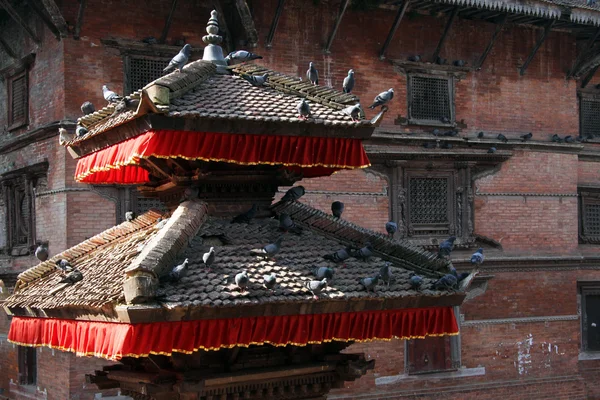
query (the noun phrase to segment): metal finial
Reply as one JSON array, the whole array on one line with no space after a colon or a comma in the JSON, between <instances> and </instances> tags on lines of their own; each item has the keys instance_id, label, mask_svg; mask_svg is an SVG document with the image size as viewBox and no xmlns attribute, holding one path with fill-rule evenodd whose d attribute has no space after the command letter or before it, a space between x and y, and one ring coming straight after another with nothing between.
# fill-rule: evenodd
<instances>
[{"instance_id":1,"label":"metal finial","mask_svg":"<svg viewBox=\"0 0 600 400\"><path fill-rule=\"evenodd\" d=\"M211 13L211 16L207 24L206 30L208 34L203 37L203 42L207 44L217 45L224 41L222 37L218 35L219 30L218 15L217 11L213 10Z\"/></svg>"}]
</instances>

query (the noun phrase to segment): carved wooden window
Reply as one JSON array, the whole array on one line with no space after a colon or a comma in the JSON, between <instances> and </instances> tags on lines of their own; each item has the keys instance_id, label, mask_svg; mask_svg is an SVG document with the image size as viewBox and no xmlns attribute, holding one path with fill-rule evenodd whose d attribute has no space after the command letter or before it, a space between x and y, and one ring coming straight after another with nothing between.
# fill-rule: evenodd
<instances>
[{"instance_id":1,"label":"carved wooden window","mask_svg":"<svg viewBox=\"0 0 600 400\"><path fill-rule=\"evenodd\" d=\"M579 224L580 242L585 243L600 243L600 188L580 188L579 194L580 198L579 211Z\"/></svg>"},{"instance_id":2,"label":"carved wooden window","mask_svg":"<svg viewBox=\"0 0 600 400\"><path fill-rule=\"evenodd\" d=\"M146 212L152 209L164 212L167 211L165 206L160 199L156 198L147 197L143 197L138 194L136 197L136 206L135 210L138 215Z\"/></svg>"},{"instance_id":3,"label":"carved wooden window","mask_svg":"<svg viewBox=\"0 0 600 400\"><path fill-rule=\"evenodd\" d=\"M594 136L600 136L600 97L596 95L582 94L580 92L580 133L583 137Z\"/></svg>"},{"instance_id":4,"label":"carved wooden window","mask_svg":"<svg viewBox=\"0 0 600 400\"><path fill-rule=\"evenodd\" d=\"M408 119L410 124L415 124L436 125L453 123L455 118L454 111L454 79L450 76L434 76L419 74L408 74Z\"/></svg>"},{"instance_id":5,"label":"carved wooden window","mask_svg":"<svg viewBox=\"0 0 600 400\"><path fill-rule=\"evenodd\" d=\"M27 70L21 70L21 71L7 78L8 102L8 131L19 128L28 124L28 77Z\"/></svg>"},{"instance_id":6,"label":"carved wooden window","mask_svg":"<svg viewBox=\"0 0 600 400\"><path fill-rule=\"evenodd\" d=\"M147 56L128 55L124 57L125 77L125 94L129 94L137 90L141 89L149 83L159 78L163 75L163 70L168 64L171 59Z\"/></svg>"},{"instance_id":7,"label":"carved wooden window","mask_svg":"<svg viewBox=\"0 0 600 400\"><path fill-rule=\"evenodd\" d=\"M435 235L448 235L454 222L453 209L454 211L453 200L453 183L452 174L446 172L436 173L418 171L407 171L406 184L408 205L407 214L407 218L409 229L408 236L413 236L424 235L428 236Z\"/></svg>"},{"instance_id":8,"label":"carved wooden window","mask_svg":"<svg viewBox=\"0 0 600 400\"><path fill-rule=\"evenodd\" d=\"M22 346L18 346L18 359L19 381L20 385L36 385L37 381L37 359L36 348Z\"/></svg>"},{"instance_id":9,"label":"carved wooden window","mask_svg":"<svg viewBox=\"0 0 600 400\"><path fill-rule=\"evenodd\" d=\"M580 297L580 303L582 338L581 346L583 351L600 351L600 282L585 282L579 283Z\"/></svg>"}]
</instances>

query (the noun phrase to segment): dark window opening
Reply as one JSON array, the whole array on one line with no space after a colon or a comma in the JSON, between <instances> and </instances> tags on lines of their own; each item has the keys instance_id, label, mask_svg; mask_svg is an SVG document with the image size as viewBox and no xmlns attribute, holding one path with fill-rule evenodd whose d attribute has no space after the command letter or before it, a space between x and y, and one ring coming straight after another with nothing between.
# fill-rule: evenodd
<instances>
[{"instance_id":1,"label":"dark window opening","mask_svg":"<svg viewBox=\"0 0 600 400\"><path fill-rule=\"evenodd\" d=\"M8 129L11 130L19 128L28 124L28 92L27 71L23 70L16 74L7 78L8 98Z\"/></svg>"},{"instance_id":2,"label":"dark window opening","mask_svg":"<svg viewBox=\"0 0 600 400\"><path fill-rule=\"evenodd\" d=\"M594 136L600 136L600 99L592 98L582 97L580 101L580 133L583 137Z\"/></svg>"},{"instance_id":3,"label":"dark window opening","mask_svg":"<svg viewBox=\"0 0 600 400\"><path fill-rule=\"evenodd\" d=\"M600 282L579 283L581 299L580 308L582 319L581 323L582 333L582 351L600 351Z\"/></svg>"},{"instance_id":4,"label":"dark window opening","mask_svg":"<svg viewBox=\"0 0 600 400\"><path fill-rule=\"evenodd\" d=\"M409 123L418 124L452 124L455 118L454 113L454 98L453 77L437 77L418 75L408 75L408 115Z\"/></svg>"},{"instance_id":5,"label":"dark window opening","mask_svg":"<svg viewBox=\"0 0 600 400\"><path fill-rule=\"evenodd\" d=\"M406 349L408 354L406 367L408 374L423 374L449 371L454 369L452 359L450 337L445 336L441 337L427 337L423 339L416 339L407 341Z\"/></svg>"},{"instance_id":6,"label":"dark window opening","mask_svg":"<svg viewBox=\"0 0 600 400\"><path fill-rule=\"evenodd\" d=\"M37 381L37 358L36 349L32 347L18 346L19 383L22 385L36 385Z\"/></svg>"},{"instance_id":7,"label":"dark window opening","mask_svg":"<svg viewBox=\"0 0 600 400\"><path fill-rule=\"evenodd\" d=\"M125 56L125 95L129 94L137 90L141 89L149 83L159 78L163 75L163 70L168 64L170 60L169 59L141 56L130 56Z\"/></svg>"},{"instance_id":8,"label":"dark window opening","mask_svg":"<svg viewBox=\"0 0 600 400\"><path fill-rule=\"evenodd\" d=\"M446 235L451 234L452 226L454 223L454 199L452 187L452 174L447 173L431 174L430 172L409 170L407 176L408 220L408 236L417 236Z\"/></svg>"},{"instance_id":9,"label":"dark window opening","mask_svg":"<svg viewBox=\"0 0 600 400\"><path fill-rule=\"evenodd\" d=\"M579 234L580 242L585 243L600 243L600 188L580 188L579 193Z\"/></svg>"}]
</instances>

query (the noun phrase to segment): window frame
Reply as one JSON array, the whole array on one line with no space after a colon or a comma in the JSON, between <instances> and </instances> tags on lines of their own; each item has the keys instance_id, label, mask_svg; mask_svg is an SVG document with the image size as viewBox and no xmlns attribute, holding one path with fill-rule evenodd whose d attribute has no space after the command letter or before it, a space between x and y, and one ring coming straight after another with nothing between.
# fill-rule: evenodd
<instances>
[{"instance_id":1,"label":"window frame","mask_svg":"<svg viewBox=\"0 0 600 400\"><path fill-rule=\"evenodd\" d=\"M7 119L8 131L15 130L24 126L28 125L29 121L29 76L27 68L21 68L18 70L6 77L7 93ZM14 81L24 77L25 90L24 91L25 102L23 118L14 121L13 104Z\"/></svg>"},{"instance_id":2,"label":"window frame","mask_svg":"<svg viewBox=\"0 0 600 400\"><path fill-rule=\"evenodd\" d=\"M124 72L123 89L124 95L128 95L132 93L136 90L140 90L142 88L136 89L132 88L131 73L131 64L133 59L140 60L159 61L163 61L168 64L170 62L170 58L159 56L155 56L143 54L136 54L135 52L131 52L123 55L123 74ZM153 80L149 82L148 83L152 82Z\"/></svg>"},{"instance_id":3,"label":"window frame","mask_svg":"<svg viewBox=\"0 0 600 400\"><path fill-rule=\"evenodd\" d=\"M587 226L589 223L586 218L586 214L585 209L587 205L595 204L600 205L600 187L597 188L593 187L579 187L578 190L579 199L578 204L578 218L579 242L586 244L600 244L600 234L594 235L589 234Z\"/></svg>"},{"instance_id":4,"label":"window frame","mask_svg":"<svg viewBox=\"0 0 600 400\"><path fill-rule=\"evenodd\" d=\"M586 353L600 354L600 348L597 350L590 350L588 347L587 322L586 301L586 297L592 295L600 296L600 282L594 281L588 282L578 282L579 309L580 319L580 332L581 334L580 351Z\"/></svg>"},{"instance_id":5,"label":"window frame","mask_svg":"<svg viewBox=\"0 0 600 400\"><path fill-rule=\"evenodd\" d=\"M37 385L38 365L36 347L22 346L18 345L18 370L19 384L25 386L33 386Z\"/></svg>"},{"instance_id":6,"label":"window frame","mask_svg":"<svg viewBox=\"0 0 600 400\"><path fill-rule=\"evenodd\" d=\"M453 127L456 121L455 106L455 77L449 74L408 72L407 75L407 120L409 125L439 126L444 127ZM445 123L440 120L418 119L413 117L413 82L415 77L418 78L441 79L446 80L448 85L448 94L449 98L448 101L450 109L450 115L449 122Z\"/></svg>"},{"instance_id":7,"label":"window frame","mask_svg":"<svg viewBox=\"0 0 600 400\"><path fill-rule=\"evenodd\" d=\"M590 101L595 102L600 104L600 94L598 93L584 92L580 91L578 92L579 108L578 110L579 114L579 136L588 136L583 132L584 124L584 115L582 111L583 107L583 101ZM592 134L595 139L600 139L600 134ZM600 125L600 120L599 123Z\"/></svg>"}]
</instances>

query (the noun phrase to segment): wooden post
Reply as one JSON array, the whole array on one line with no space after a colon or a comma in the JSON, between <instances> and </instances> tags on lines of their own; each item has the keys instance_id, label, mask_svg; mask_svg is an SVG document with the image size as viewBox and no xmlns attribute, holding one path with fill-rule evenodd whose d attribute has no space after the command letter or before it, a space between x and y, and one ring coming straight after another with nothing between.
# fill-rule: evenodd
<instances>
[{"instance_id":1,"label":"wooden post","mask_svg":"<svg viewBox=\"0 0 600 400\"><path fill-rule=\"evenodd\" d=\"M41 42L35 33L27 24L21 17L18 13L11 5L8 0L0 0L0 6L5 9L10 16L19 24L32 39L35 43L40 44Z\"/></svg>"},{"instance_id":2,"label":"wooden post","mask_svg":"<svg viewBox=\"0 0 600 400\"><path fill-rule=\"evenodd\" d=\"M59 8L54 0L40 0L44 6L50 17L52 21L52 23L60 33L62 37L68 37L68 29L67 24ZM32 0L29 4L35 3Z\"/></svg>"},{"instance_id":3,"label":"wooden post","mask_svg":"<svg viewBox=\"0 0 600 400\"><path fill-rule=\"evenodd\" d=\"M174 12L176 8L178 0L173 0L172 2L170 11L165 23L162 33L158 41L158 43L163 44L165 43L171 24Z\"/></svg>"},{"instance_id":4,"label":"wooden post","mask_svg":"<svg viewBox=\"0 0 600 400\"><path fill-rule=\"evenodd\" d=\"M496 24L496 28L491 38L491 39L476 65L476 69L479 70L481 69L483 64L494 45L496 40L503 28L507 20L507 15L504 15L500 21Z\"/></svg>"},{"instance_id":5,"label":"wooden post","mask_svg":"<svg viewBox=\"0 0 600 400\"><path fill-rule=\"evenodd\" d=\"M258 36L252 16L248 5L246 0L235 0L235 4L239 14L250 46L255 47L258 41Z\"/></svg>"},{"instance_id":6,"label":"wooden post","mask_svg":"<svg viewBox=\"0 0 600 400\"><path fill-rule=\"evenodd\" d=\"M573 77L573 75L583 58L592 47L600 35L600 28L598 28L592 36L578 55L575 60L571 68L567 73L566 79L569 79Z\"/></svg>"},{"instance_id":7,"label":"wooden post","mask_svg":"<svg viewBox=\"0 0 600 400\"><path fill-rule=\"evenodd\" d=\"M269 48L272 46L272 43L274 36L279 20L285 1L286 0L279 0L275 15L274 16L266 42L266 47Z\"/></svg>"},{"instance_id":8,"label":"wooden post","mask_svg":"<svg viewBox=\"0 0 600 400\"><path fill-rule=\"evenodd\" d=\"M234 41L232 36L232 32L228 28L227 21L226 23L225 13L224 13L221 5L220 0L213 0L213 5L218 14L219 26L221 30L225 33L226 39L226 44L225 42L227 52L233 52L235 49Z\"/></svg>"},{"instance_id":9,"label":"wooden post","mask_svg":"<svg viewBox=\"0 0 600 400\"><path fill-rule=\"evenodd\" d=\"M519 72L521 76L524 74L530 63L533 59L535 55L545 40L556 20L553 20L545 25L544 30L538 39L532 51L524 63Z\"/></svg>"},{"instance_id":10,"label":"wooden post","mask_svg":"<svg viewBox=\"0 0 600 400\"><path fill-rule=\"evenodd\" d=\"M330 49L333 41L345 12L349 3L349 0L342 0L335 23L332 31L330 35L324 51L326 52L324 53L330 53Z\"/></svg>"},{"instance_id":11,"label":"wooden post","mask_svg":"<svg viewBox=\"0 0 600 400\"><path fill-rule=\"evenodd\" d=\"M385 53L394 36L396 31L398 28L403 17L410 2L410 0L404 0L404 1L397 14L383 46L380 51L379 56L381 60L385 59Z\"/></svg>"},{"instance_id":12,"label":"wooden post","mask_svg":"<svg viewBox=\"0 0 600 400\"><path fill-rule=\"evenodd\" d=\"M458 6L453 9L453 10L447 22L446 26L438 44L433 54L432 58L432 62L435 62L439 54L444 43L448 33L459 10Z\"/></svg>"},{"instance_id":13,"label":"wooden post","mask_svg":"<svg viewBox=\"0 0 600 400\"><path fill-rule=\"evenodd\" d=\"M75 40L79 40L82 26L84 13L86 5L86 0L80 0L80 5L78 13L78 15L75 28L74 37Z\"/></svg>"}]
</instances>

